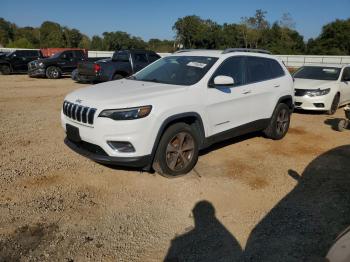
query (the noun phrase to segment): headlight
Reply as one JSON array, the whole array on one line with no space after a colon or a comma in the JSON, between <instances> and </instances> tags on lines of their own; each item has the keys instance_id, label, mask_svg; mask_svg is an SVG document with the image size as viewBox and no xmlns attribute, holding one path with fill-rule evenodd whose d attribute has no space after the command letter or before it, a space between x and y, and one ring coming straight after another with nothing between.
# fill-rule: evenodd
<instances>
[{"instance_id":1,"label":"headlight","mask_svg":"<svg viewBox=\"0 0 350 262\"><path fill-rule=\"evenodd\" d=\"M330 92L330 88L325 89L321 90L322 89L314 90L310 90L306 92L306 95L310 97L318 96L322 96L328 94Z\"/></svg>"},{"instance_id":2,"label":"headlight","mask_svg":"<svg viewBox=\"0 0 350 262\"><path fill-rule=\"evenodd\" d=\"M39 62L38 65L40 68L44 68L44 64L41 62Z\"/></svg>"},{"instance_id":3,"label":"headlight","mask_svg":"<svg viewBox=\"0 0 350 262\"><path fill-rule=\"evenodd\" d=\"M131 120L136 119L143 118L149 115L151 111L152 107L152 106L148 105L150 106L144 106L131 108L121 109L113 109L103 110L99 115L99 117L105 117L110 118L114 120Z\"/></svg>"}]
</instances>

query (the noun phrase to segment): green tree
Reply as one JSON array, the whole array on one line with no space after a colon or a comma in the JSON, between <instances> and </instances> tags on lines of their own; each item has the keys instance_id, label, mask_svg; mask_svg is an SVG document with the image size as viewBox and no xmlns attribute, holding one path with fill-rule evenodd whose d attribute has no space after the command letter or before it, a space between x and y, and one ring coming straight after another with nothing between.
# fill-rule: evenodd
<instances>
[{"instance_id":1,"label":"green tree","mask_svg":"<svg viewBox=\"0 0 350 262\"><path fill-rule=\"evenodd\" d=\"M103 40L100 36L94 35L91 40L90 49L93 50L103 50Z\"/></svg>"},{"instance_id":2,"label":"green tree","mask_svg":"<svg viewBox=\"0 0 350 262\"><path fill-rule=\"evenodd\" d=\"M10 42L14 40L14 33L16 26L14 25L2 18L0 18L0 45L5 46Z\"/></svg>"},{"instance_id":3,"label":"green tree","mask_svg":"<svg viewBox=\"0 0 350 262\"><path fill-rule=\"evenodd\" d=\"M44 21L46 22L43 22L40 28L40 46L45 48L52 47L64 47L67 45L66 44L61 26L57 23L52 22L48 21Z\"/></svg>"},{"instance_id":4,"label":"green tree","mask_svg":"<svg viewBox=\"0 0 350 262\"><path fill-rule=\"evenodd\" d=\"M308 41L307 48L308 53L312 54L327 55L350 55L350 19L345 20L337 20L326 25L322 29L320 36L315 39L311 39Z\"/></svg>"}]
</instances>

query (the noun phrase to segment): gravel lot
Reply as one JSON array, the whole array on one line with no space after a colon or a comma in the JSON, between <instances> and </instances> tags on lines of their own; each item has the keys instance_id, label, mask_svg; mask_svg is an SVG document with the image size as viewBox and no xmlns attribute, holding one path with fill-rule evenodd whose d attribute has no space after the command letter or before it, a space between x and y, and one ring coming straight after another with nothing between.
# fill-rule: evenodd
<instances>
[{"instance_id":1,"label":"gravel lot","mask_svg":"<svg viewBox=\"0 0 350 262\"><path fill-rule=\"evenodd\" d=\"M322 114L295 113L292 117L291 128L285 139L278 141L268 140L257 134L242 137L217 145L202 153L194 172L178 179L167 179L158 175L137 171L124 170L103 166L78 155L64 145L63 140L65 135L60 124L60 110L65 94L84 85L75 83L68 78L58 80L32 79L24 75L0 76L0 261L161 261L166 259L176 261L322 261L335 237L350 224L350 131L339 133L331 128L344 113L341 108L333 117Z\"/></svg>"}]
</instances>

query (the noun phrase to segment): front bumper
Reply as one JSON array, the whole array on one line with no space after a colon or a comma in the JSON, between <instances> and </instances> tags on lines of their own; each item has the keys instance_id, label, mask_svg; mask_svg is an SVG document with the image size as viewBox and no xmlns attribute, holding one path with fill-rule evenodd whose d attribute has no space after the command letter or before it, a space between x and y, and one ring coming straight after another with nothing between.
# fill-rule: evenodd
<instances>
[{"instance_id":1,"label":"front bumper","mask_svg":"<svg viewBox=\"0 0 350 262\"><path fill-rule=\"evenodd\" d=\"M134 157L116 157L108 156L102 149L95 145L84 142L77 143L72 141L65 137L64 143L71 149L79 154L99 163L106 164L121 166L125 167L144 168L149 168L151 164L152 159L151 155L140 156Z\"/></svg>"},{"instance_id":2,"label":"front bumper","mask_svg":"<svg viewBox=\"0 0 350 262\"><path fill-rule=\"evenodd\" d=\"M328 95L311 97L307 96L295 96L295 109L311 110L320 111L326 111L330 109L331 107L332 101L332 97L330 94L326 94Z\"/></svg>"},{"instance_id":3,"label":"front bumper","mask_svg":"<svg viewBox=\"0 0 350 262\"><path fill-rule=\"evenodd\" d=\"M46 75L45 69L39 68L37 69L33 69L28 71L28 75L31 77L45 77Z\"/></svg>"}]
</instances>

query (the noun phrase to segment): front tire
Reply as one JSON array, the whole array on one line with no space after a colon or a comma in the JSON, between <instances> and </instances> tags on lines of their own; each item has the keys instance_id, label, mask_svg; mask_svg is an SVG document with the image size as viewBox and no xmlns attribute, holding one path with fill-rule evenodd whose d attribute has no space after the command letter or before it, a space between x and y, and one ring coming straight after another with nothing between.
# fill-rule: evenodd
<instances>
[{"instance_id":1,"label":"front tire","mask_svg":"<svg viewBox=\"0 0 350 262\"><path fill-rule=\"evenodd\" d=\"M186 174L192 170L196 164L198 159L198 153L199 149L198 144L198 139L195 130L191 126L184 123L176 123L168 128L164 133L158 145L153 164L153 168L156 172L165 177L172 178L180 176Z\"/></svg>"},{"instance_id":2,"label":"front tire","mask_svg":"<svg viewBox=\"0 0 350 262\"><path fill-rule=\"evenodd\" d=\"M266 137L275 140L279 140L283 138L286 134L288 131L290 123L290 111L289 107L285 104L281 103L276 108L273 114L268 127L263 131Z\"/></svg>"},{"instance_id":3,"label":"front tire","mask_svg":"<svg viewBox=\"0 0 350 262\"><path fill-rule=\"evenodd\" d=\"M331 107L327 112L328 115L332 115L335 114L339 106L340 99L340 95L341 94L337 93L334 98L332 102Z\"/></svg>"},{"instance_id":4,"label":"front tire","mask_svg":"<svg viewBox=\"0 0 350 262\"><path fill-rule=\"evenodd\" d=\"M52 79L59 79L61 77L62 73L60 69L60 68L53 66L51 66L46 69L46 74L47 78Z\"/></svg>"}]
</instances>

